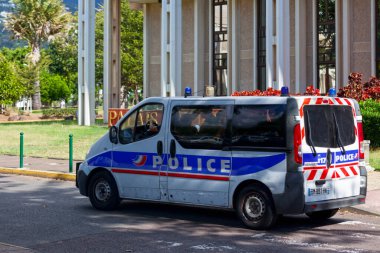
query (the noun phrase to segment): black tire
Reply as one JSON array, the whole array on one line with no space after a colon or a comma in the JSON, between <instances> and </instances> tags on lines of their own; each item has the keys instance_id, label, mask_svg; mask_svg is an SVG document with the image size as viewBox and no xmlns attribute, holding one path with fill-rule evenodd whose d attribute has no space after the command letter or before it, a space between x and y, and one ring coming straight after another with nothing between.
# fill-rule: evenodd
<instances>
[{"instance_id":1,"label":"black tire","mask_svg":"<svg viewBox=\"0 0 380 253\"><path fill-rule=\"evenodd\" d=\"M306 213L306 214L310 219L318 221L323 221L328 219L335 215L339 210L339 208L335 208L337 209L332 209L320 211L310 212Z\"/></svg>"},{"instance_id":2,"label":"black tire","mask_svg":"<svg viewBox=\"0 0 380 253\"><path fill-rule=\"evenodd\" d=\"M273 202L269 193L262 187L258 185L250 186L245 188L240 192L238 196L236 210L239 217L246 226L250 228L259 230L262 229L267 229L271 227L275 224L277 220L277 216Z\"/></svg>"},{"instance_id":3,"label":"black tire","mask_svg":"<svg viewBox=\"0 0 380 253\"><path fill-rule=\"evenodd\" d=\"M93 207L100 210L104 210L108 211L116 209L120 202L118 191L115 180L109 173L105 171L101 171L92 176L89 183L88 190L88 195L91 203Z\"/></svg>"}]
</instances>

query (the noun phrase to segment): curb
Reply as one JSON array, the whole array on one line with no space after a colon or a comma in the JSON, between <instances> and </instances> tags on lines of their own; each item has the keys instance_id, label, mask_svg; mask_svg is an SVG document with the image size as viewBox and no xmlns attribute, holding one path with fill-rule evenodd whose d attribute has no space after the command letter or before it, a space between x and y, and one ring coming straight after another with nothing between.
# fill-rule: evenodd
<instances>
[{"instance_id":1,"label":"curb","mask_svg":"<svg viewBox=\"0 0 380 253\"><path fill-rule=\"evenodd\" d=\"M74 183L76 179L76 175L73 173L65 173L46 171L25 169L23 169L17 168L19 169L5 168L1 168L0 166L0 173L5 174L12 174L29 176L45 178L60 180L67 181L74 181Z\"/></svg>"}]
</instances>

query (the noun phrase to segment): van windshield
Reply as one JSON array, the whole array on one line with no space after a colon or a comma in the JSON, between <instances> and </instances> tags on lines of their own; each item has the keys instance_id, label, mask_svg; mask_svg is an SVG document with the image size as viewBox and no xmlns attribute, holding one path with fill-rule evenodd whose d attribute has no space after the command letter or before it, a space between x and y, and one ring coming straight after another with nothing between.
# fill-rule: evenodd
<instances>
[{"instance_id":1,"label":"van windshield","mask_svg":"<svg viewBox=\"0 0 380 253\"><path fill-rule=\"evenodd\" d=\"M311 146L331 148L335 148L340 147L339 143L344 146L350 145L355 142L355 130L353 114L351 106L333 105L308 105L304 107L305 121L305 133L307 144Z\"/></svg>"}]
</instances>

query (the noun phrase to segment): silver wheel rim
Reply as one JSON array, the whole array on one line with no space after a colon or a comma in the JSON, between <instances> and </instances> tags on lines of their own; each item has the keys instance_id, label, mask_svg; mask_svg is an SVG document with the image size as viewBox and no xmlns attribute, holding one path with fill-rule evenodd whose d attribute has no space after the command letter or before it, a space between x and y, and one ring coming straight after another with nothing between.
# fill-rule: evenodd
<instances>
[{"instance_id":1,"label":"silver wheel rim","mask_svg":"<svg viewBox=\"0 0 380 253\"><path fill-rule=\"evenodd\" d=\"M96 183L95 190L95 195L97 199L98 200L102 202L106 202L111 196L111 188L109 184L106 180L100 180L100 181Z\"/></svg>"},{"instance_id":2,"label":"silver wheel rim","mask_svg":"<svg viewBox=\"0 0 380 253\"><path fill-rule=\"evenodd\" d=\"M244 204L244 212L249 220L257 220L261 219L264 215L266 210L266 206L264 200L260 195L256 194L252 195L250 195L246 200Z\"/></svg>"}]
</instances>

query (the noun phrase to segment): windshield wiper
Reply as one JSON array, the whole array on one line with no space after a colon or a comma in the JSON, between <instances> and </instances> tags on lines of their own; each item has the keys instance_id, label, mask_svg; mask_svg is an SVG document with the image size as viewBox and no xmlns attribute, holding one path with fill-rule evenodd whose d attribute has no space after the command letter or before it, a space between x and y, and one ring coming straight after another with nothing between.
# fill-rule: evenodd
<instances>
[{"instance_id":1,"label":"windshield wiper","mask_svg":"<svg viewBox=\"0 0 380 253\"><path fill-rule=\"evenodd\" d=\"M307 111L305 111L305 117L307 118L308 128L309 128L308 131L308 138L311 145L310 148L311 146L312 153L314 157L317 155L317 154L314 143L313 142L311 136L311 126L309 116Z\"/></svg>"},{"instance_id":2,"label":"windshield wiper","mask_svg":"<svg viewBox=\"0 0 380 253\"><path fill-rule=\"evenodd\" d=\"M342 143L339 129L338 124L336 117L335 112L333 112L334 121L336 129L337 141L342 154L345 155L346 152L344 147Z\"/></svg>"}]
</instances>

